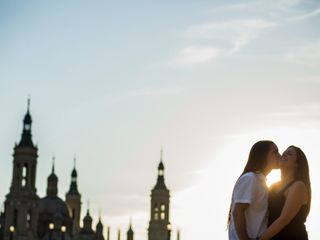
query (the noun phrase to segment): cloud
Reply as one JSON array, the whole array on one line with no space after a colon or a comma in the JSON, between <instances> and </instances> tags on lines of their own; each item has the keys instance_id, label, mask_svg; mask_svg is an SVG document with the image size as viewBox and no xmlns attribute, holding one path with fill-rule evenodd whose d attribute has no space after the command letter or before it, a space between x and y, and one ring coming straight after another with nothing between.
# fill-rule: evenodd
<instances>
[{"instance_id":1,"label":"cloud","mask_svg":"<svg viewBox=\"0 0 320 240\"><path fill-rule=\"evenodd\" d=\"M264 34L267 30L274 29L279 26L284 27L288 24L306 20L320 15L320 9L314 1L310 1L308 6L304 4L302 0L258 0L239 3L222 5L209 12L210 15L213 20L200 24L188 26L183 33L183 38L186 42L176 54L176 55L170 63L176 66L191 66L204 64L223 57L227 57L237 53ZM287 60L299 62L302 64L309 64L319 59L319 46L311 47L310 48L302 49L298 60L294 60L296 54L286 56Z\"/></svg>"},{"instance_id":2,"label":"cloud","mask_svg":"<svg viewBox=\"0 0 320 240\"><path fill-rule=\"evenodd\" d=\"M315 17L319 15L320 15L320 9L317 9L312 11L306 12L303 13L288 19L288 21L293 21L293 22L306 20L307 19Z\"/></svg>"},{"instance_id":3,"label":"cloud","mask_svg":"<svg viewBox=\"0 0 320 240\"><path fill-rule=\"evenodd\" d=\"M181 50L176 59L172 62L176 65L181 66L188 66L196 64L204 63L216 58L225 54L225 51L226 50L208 46L188 46Z\"/></svg>"},{"instance_id":4,"label":"cloud","mask_svg":"<svg viewBox=\"0 0 320 240\"><path fill-rule=\"evenodd\" d=\"M274 112L270 114L269 114L265 116L273 119L276 118L279 122L279 120L283 120L288 121L288 119L292 119L292 123L294 122L295 125L302 127L310 127L319 126L320 124L320 103L318 102L309 102L309 103L291 106L287 106L286 108L281 111Z\"/></svg>"},{"instance_id":5,"label":"cloud","mask_svg":"<svg viewBox=\"0 0 320 240\"><path fill-rule=\"evenodd\" d=\"M216 21L198 25L194 25L188 28L185 34L186 37L198 42L210 41L210 45L206 44L196 44L187 46L180 51L173 62L175 65L182 66L187 66L205 63L219 57L226 56L234 54L258 37L263 30L273 27L275 24L272 22L259 19L247 19L243 20Z\"/></svg>"},{"instance_id":6,"label":"cloud","mask_svg":"<svg viewBox=\"0 0 320 240\"><path fill-rule=\"evenodd\" d=\"M320 60L320 39L319 41L313 42L306 45L300 48L296 49L293 50L283 56L283 60L287 62L296 64L301 65L303 65L311 67L318 67Z\"/></svg>"},{"instance_id":7,"label":"cloud","mask_svg":"<svg viewBox=\"0 0 320 240\"><path fill-rule=\"evenodd\" d=\"M185 88L179 87L172 87L170 88L146 88L134 90L128 93L129 96L134 96L132 97L141 96L156 96L173 95L177 95L181 94L185 92Z\"/></svg>"}]
</instances>

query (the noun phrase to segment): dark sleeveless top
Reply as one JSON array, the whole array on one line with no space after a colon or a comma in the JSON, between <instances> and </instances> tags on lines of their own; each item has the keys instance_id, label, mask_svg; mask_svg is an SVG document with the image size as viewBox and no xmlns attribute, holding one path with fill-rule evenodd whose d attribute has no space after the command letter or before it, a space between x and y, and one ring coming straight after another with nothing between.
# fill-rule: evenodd
<instances>
[{"instance_id":1,"label":"dark sleeveless top","mask_svg":"<svg viewBox=\"0 0 320 240\"><path fill-rule=\"evenodd\" d=\"M308 240L307 231L306 233L305 223L307 215L307 205L303 205L299 211L289 224L284 227L280 232L271 239L274 240ZM286 189L292 185L296 181L292 181L285 186L282 190L278 192L273 188L269 193L269 207L268 205L269 210L268 225L270 226L280 215L285 203L286 199L284 193Z\"/></svg>"}]
</instances>

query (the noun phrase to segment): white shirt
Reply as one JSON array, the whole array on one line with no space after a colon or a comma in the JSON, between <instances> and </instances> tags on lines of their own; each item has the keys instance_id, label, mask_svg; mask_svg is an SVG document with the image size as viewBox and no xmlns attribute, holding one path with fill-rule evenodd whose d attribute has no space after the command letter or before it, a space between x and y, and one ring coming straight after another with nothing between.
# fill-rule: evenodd
<instances>
[{"instance_id":1,"label":"white shirt","mask_svg":"<svg viewBox=\"0 0 320 240\"><path fill-rule=\"evenodd\" d=\"M245 212L245 216L248 236L250 238L255 239L260 236L267 227L268 198L268 189L266 183L266 178L263 174L259 173L248 172L241 176L236 183L233 191L231 207L231 214L233 210L236 203L248 203L249 205ZM239 239L237 235L232 214L231 215L229 229L229 240L237 240Z\"/></svg>"}]
</instances>

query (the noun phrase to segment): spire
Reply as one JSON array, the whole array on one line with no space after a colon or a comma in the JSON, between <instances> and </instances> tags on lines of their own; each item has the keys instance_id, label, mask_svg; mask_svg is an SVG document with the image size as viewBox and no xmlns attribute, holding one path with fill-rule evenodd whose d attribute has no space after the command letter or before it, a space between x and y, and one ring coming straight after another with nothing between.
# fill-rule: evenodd
<instances>
[{"instance_id":1,"label":"spire","mask_svg":"<svg viewBox=\"0 0 320 240\"><path fill-rule=\"evenodd\" d=\"M99 220L96 226L96 239L98 240L102 240L104 239L103 232L103 225L101 221L101 208L99 211Z\"/></svg>"},{"instance_id":2,"label":"spire","mask_svg":"<svg viewBox=\"0 0 320 240\"><path fill-rule=\"evenodd\" d=\"M130 217L129 224L129 228L127 232L127 240L133 240L134 233L132 227L132 220Z\"/></svg>"},{"instance_id":3,"label":"spire","mask_svg":"<svg viewBox=\"0 0 320 240\"><path fill-rule=\"evenodd\" d=\"M47 195L53 197L53 196L57 196L58 190L57 184L58 182L58 178L55 173L55 156L53 156L52 159L52 171L50 175L48 176L47 183Z\"/></svg>"},{"instance_id":4,"label":"spire","mask_svg":"<svg viewBox=\"0 0 320 240\"><path fill-rule=\"evenodd\" d=\"M92 224L92 217L90 216L89 207L89 201L88 199L88 204L87 213L83 220L83 227L82 232L87 233L93 233Z\"/></svg>"},{"instance_id":5,"label":"spire","mask_svg":"<svg viewBox=\"0 0 320 240\"><path fill-rule=\"evenodd\" d=\"M177 240L180 240L180 229L178 229L177 232Z\"/></svg>"},{"instance_id":6,"label":"spire","mask_svg":"<svg viewBox=\"0 0 320 240\"><path fill-rule=\"evenodd\" d=\"M110 226L108 226L107 229L107 240L110 240Z\"/></svg>"},{"instance_id":7,"label":"spire","mask_svg":"<svg viewBox=\"0 0 320 240\"><path fill-rule=\"evenodd\" d=\"M30 105L30 93L28 96L27 109L28 114L29 113Z\"/></svg>"},{"instance_id":8,"label":"spire","mask_svg":"<svg viewBox=\"0 0 320 240\"><path fill-rule=\"evenodd\" d=\"M55 166L55 155L53 155L52 160L52 174L54 174Z\"/></svg>"},{"instance_id":9,"label":"spire","mask_svg":"<svg viewBox=\"0 0 320 240\"><path fill-rule=\"evenodd\" d=\"M160 156L160 162L164 161L163 160L163 147L161 145Z\"/></svg>"},{"instance_id":10,"label":"spire","mask_svg":"<svg viewBox=\"0 0 320 240\"><path fill-rule=\"evenodd\" d=\"M28 97L27 108L27 112L25 115L23 122L23 130L21 139L18 146L23 147L34 147L34 145L32 141L31 127L32 123L32 119L30 113L30 97Z\"/></svg>"},{"instance_id":11,"label":"spire","mask_svg":"<svg viewBox=\"0 0 320 240\"><path fill-rule=\"evenodd\" d=\"M158 177L157 182L155 188L156 189L167 189L167 188L164 181L164 172L163 155L163 149L161 146L160 155L160 162L158 166Z\"/></svg>"},{"instance_id":12,"label":"spire","mask_svg":"<svg viewBox=\"0 0 320 240\"><path fill-rule=\"evenodd\" d=\"M121 231L122 230L118 229L118 240L121 240Z\"/></svg>"},{"instance_id":13,"label":"spire","mask_svg":"<svg viewBox=\"0 0 320 240\"><path fill-rule=\"evenodd\" d=\"M80 196L80 194L78 190L77 183L77 179L76 162L76 158L75 156L73 160L74 162L74 167L71 173L71 181L69 190L67 194L70 195L76 195Z\"/></svg>"}]
</instances>

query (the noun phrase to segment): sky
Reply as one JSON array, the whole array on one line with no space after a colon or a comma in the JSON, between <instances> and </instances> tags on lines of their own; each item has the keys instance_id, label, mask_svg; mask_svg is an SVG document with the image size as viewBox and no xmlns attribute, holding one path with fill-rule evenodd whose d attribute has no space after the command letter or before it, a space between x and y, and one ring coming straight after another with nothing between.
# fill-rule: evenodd
<instances>
[{"instance_id":1,"label":"sky","mask_svg":"<svg viewBox=\"0 0 320 240\"><path fill-rule=\"evenodd\" d=\"M320 2L316 0L194 1L109 1L105 0L85 1L12 1L2 0L0 4L0 107L1 111L0 138L0 201L3 202L10 186L14 143L20 140L22 121L27 108L27 99L30 94L33 140L39 147L36 184L38 196L45 197L46 178L50 174L53 154L55 157L55 171L59 178L59 196L64 199L69 186L74 156L78 173L78 186L82 196L82 218L88 207L96 225L100 208L104 225L111 227L111 240L116 239L116 231L120 228L124 237L131 217L136 240L146 240L150 206L150 192L156 181L161 146L165 168L165 180L171 194L170 218L173 228L172 239L176 240L176 230L181 229L181 240L227 239L226 224L233 185L243 169L251 147L257 140L272 139L282 152L292 143L303 149L309 161L313 193L312 206L307 225L310 239L320 239L320 233L317 229L320 218L320 176L316 171L320 169L318 140L320 136Z\"/></svg>"}]
</instances>

